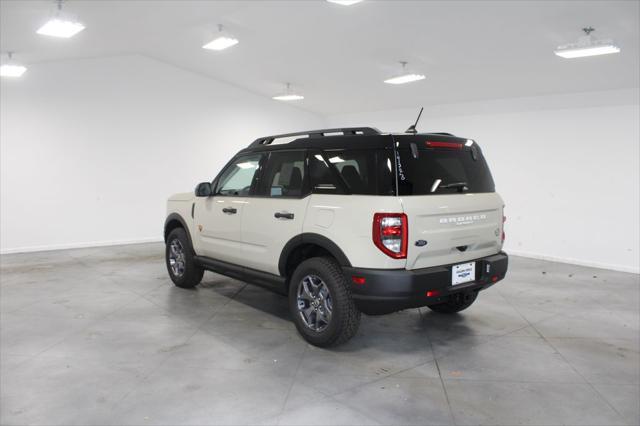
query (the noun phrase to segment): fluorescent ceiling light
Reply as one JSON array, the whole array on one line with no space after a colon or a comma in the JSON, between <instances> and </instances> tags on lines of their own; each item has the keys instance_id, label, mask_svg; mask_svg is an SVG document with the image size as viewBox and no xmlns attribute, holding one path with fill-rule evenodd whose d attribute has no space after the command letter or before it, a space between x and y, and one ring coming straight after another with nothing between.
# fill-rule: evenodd
<instances>
[{"instance_id":1,"label":"fluorescent ceiling light","mask_svg":"<svg viewBox=\"0 0 640 426\"><path fill-rule=\"evenodd\" d=\"M27 69L26 67L19 65L9 64L5 64L0 66L0 76L5 77L18 77L22 76Z\"/></svg>"},{"instance_id":2,"label":"fluorescent ceiling light","mask_svg":"<svg viewBox=\"0 0 640 426\"><path fill-rule=\"evenodd\" d=\"M604 44L604 45L584 47L575 47L573 48L559 47L554 53L558 56L565 58L575 58L608 54L617 53L621 52L620 48L613 44Z\"/></svg>"},{"instance_id":3,"label":"fluorescent ceiling light","mask_svg":"<svg viewBox=\"0 0 640 426\"><path fill-rule=\"evenodd\" d=\"M350 6L352 5L360 2L364 0L327 0L328 2L337 4L345 6Z\"/></svg>"},{"instance_id":4,"label":"fluorescent ceiling light","mask_svg":"<svg viewBox=\"0 0 640 426\"><path fill-rule=\"evenodd\" d=\"M239 43L238 39L228 34L223 31L223 27L220 23L218 26L219 32L218 37L206 44L202 46L205 49L214 50L219 51L224 50L235 45Z\"/></svg>"},{"instance_id":5,"label":"fluorescent ceiling light","mask_svg":"<svg viewBox=\"0 0 640 426\"><path fill-rule=\"evenodd\" d=\"M622 50L610 40L596 40L589 34L595 30L591 27L583 28L583 30L587 35L580 38L577 43L563 45L559 47L553 52L558 56L568 59L609 54L618 53Z\"/></svg>"},{"instance_id":6,"label":"fluorescent ceiling light","mask_svg":"<svg viewBox=\"0 0 640 426\"><path fill-rule=\"evenodd\" d=\"M226 49L239 43L239 40L234 38L221 36L202 46L204 49L215 50L219 51Z\"/></svg>"},{"instance_id":7,"label":"fluorescent ceiling light","mask_svg":"<svg viewBox=\"0 0 640 426\"><path fill-rule=\"evenodd\" d=\"M12 58L13 56L13 52L8 52L8 62L4 64L0 65L0 77L10 77L14 78L21 77L27 69L26 67L12 62Z\"/></svg>"},{"instance_id":8,"label":"fluorescent ceiling light","mask_svg":"<svg viewBox=\"0 0 640 426\"><path fill-rule=\"evenodd\" d=\"M399 84L404 84L417 81L422 80L426 78L425 75L417 74L407 74L403 75L391 78L384 81L385 83L390 84L398 85Z\"/></svg>"},{"instance_id":9,"label":"fluorescent ceiling light","mask_svg":"<svg viewBox=\"0 0 640 426\"><path fill-rule=\"evenodd\" d=\"M426 79L425 75L412 73L407 72L407 61L400 61L402 68L402 72L400 75L384 80L384 83L397 85L404 84L421 80Z\"/></svg>"},{"instance_id":10,"label":"fluorescent ceiling light","mask_svg":"<svg viewBox=\"0 0 640 426\"><path fill-rule=\"evenodd\" d=\"M294 94L285 94L281 95L277 95L272 97L272 99L276 100L285 101L292 101L303 100L305 96Z\"/></svg>"},{"instance_id":11,"label":"fluorescent ceiling light","mask_svg":"<svg viewBox=\"0 0 640 426\"><path fill-rule=\"evenodd\" d=\"M282 101L294 101L303 100L304 96L295 93L291 91L291 88L290 83L286 83L285 89L284 93L273 96L272 99Z\"/></svg>"},{"instance_id":12,"label":"fluorescent ceiling light","mask_svg":"<svg viewBox=\"0 0 640 426\"><path fill-rule=\"evenodd\" d=\"M75 35L81 31L85 29L85 27L82 23L70 21L63 20L56 18L50 20L37 30L37 34L43 35L62 38L69 38Z\"/></svg>"},{"instance_id":13,"label":"fluorescent ceiling light","mask_svg":"<svg viewBox=\"0 0 640 426\"><path fill-rule=\"evenodd\" d=\"M63 0L56 0L57 6L57 10L54 17L47 22L37 30L37 34L61 38L70 38L85 29L85 27L82 23L68 19L62 19L62 10Z\"/></svg>"}]
</instances>

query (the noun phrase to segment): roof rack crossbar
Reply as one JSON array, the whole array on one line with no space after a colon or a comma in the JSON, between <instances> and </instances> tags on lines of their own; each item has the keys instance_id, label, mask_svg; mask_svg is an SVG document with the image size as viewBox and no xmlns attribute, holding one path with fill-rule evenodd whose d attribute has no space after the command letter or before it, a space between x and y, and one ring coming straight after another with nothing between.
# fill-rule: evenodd
<instances>
[{"instance_id":1,"label":"roof rack crossbar","mask_svg":"<svg viewBox=\"0 0 640 426\"><path fill-rule=\"evenodd\" d=\"M346 128L333 128L299 132L275 135L258 138L250 144L250 147L254 147L262 145L270 145L274 140L282 138L299 136L316 137L322 137L329 133L341 133L344 135L355 135L359 134L364 135L378 135L382 133L378 130L370 127L350 127Z\"/></svg>"}]
</instances>

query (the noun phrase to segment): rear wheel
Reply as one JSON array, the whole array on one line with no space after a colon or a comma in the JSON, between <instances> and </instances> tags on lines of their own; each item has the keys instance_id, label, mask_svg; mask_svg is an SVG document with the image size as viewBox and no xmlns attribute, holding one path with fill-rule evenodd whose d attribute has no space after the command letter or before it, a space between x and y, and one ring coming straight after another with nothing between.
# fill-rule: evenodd
<instances>
[{"instance_id":1,"label":"rear wheel","mask_svg":"<svg viewBox=\"0 0 640 426\"><path fill-rule=\"evenodd\" d=\"M459 293L452 295L448 301L443 303L432 305L428 305L428 308L434 311L439 313L450 314L459 312L467 308L473 304L477 297L478 293L476 290L471 292L463 293Z\"/></svg>"},{"instance_id":2,"label":"rear wheel","mask_svg":"<svg viewBox=\"0 0 640 426\"><path fill-rule=\"evenodd\" d=\"M289 289L289 299L290 309L296 326L301 335L310 343L316 346L324 347L338 345L347 341L357 332L360 320L360 313L354 304L349 286L339 265L332 258L322 257L316 257L304 261L297 267L292 276Z\"/></svg>"},{"instance_id":3,"label":"rear wheel","mask_svg":"<svg viewBox=\"0 0 640 426\"><path fill-rule=\"evenodd\" d=\"M194 258L194 253L187 237L186 231L182 228L177 228L172 230L167 238L165 253L167 269L171 279L176 286L183 288L194 288L202 279L204 272L203 268L196 264Z\"/></svg>"}]
</instances>

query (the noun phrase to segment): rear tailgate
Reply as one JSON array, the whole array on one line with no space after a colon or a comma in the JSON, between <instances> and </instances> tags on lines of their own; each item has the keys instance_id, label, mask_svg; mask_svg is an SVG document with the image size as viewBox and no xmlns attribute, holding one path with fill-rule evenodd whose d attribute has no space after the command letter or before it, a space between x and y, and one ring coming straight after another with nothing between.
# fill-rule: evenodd
<instances>
[{"instance_id":1,"label":"rear tailgate","mask_svg":"<svg viewBox=\"0 0 640 426\"><path fill-rule=\"evenodd\" d=\"M434 266L459 263L494 254L501 250L502 244L503 201L496 191L490 171L479 146L473 141L445 135L426 134L422 135L394 135L396 153L397 187L408 222L407 269L416 269Z\"/></svg>"},{"instance_id":2,"label":"rear tailgate","mask_svg":"<svg viewBox=\"0 0 640 426\"><path fill-rule=\"evenodd\" d=\"M503 201L497 193L486 193L484 194L464 194L429 196L406 196L401 199L404 211L408 219L408 236L407 269L416 269L463 262L494 254L500 251L502 246L502 233Z\"/></svg>"}]
</instances>

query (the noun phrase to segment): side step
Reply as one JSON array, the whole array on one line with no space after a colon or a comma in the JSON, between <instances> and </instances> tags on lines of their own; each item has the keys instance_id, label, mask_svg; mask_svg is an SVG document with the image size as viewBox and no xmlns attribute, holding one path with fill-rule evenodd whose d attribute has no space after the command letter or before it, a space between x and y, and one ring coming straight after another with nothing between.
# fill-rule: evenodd
<instances>
[{"instance_id":1,"label":"side step","mask_svg":"<svg viewBox=\"0 0 640 426\"><path fill-rule=\"evenodd\" d=\"M286 279L283 277L225 262L202 256L194 256L195 262L207 270L214 272L259 286L283 295L287 295Z\"/></svg>"}]
</instances>

